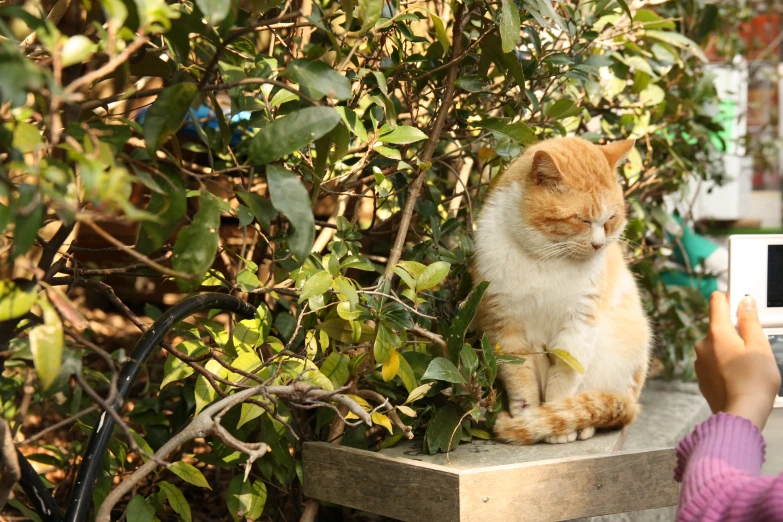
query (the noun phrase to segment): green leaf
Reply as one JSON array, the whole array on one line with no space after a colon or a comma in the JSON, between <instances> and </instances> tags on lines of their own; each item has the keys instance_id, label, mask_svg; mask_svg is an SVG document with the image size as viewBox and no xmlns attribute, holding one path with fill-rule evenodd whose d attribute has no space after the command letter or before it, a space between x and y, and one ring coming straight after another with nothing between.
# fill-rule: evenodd
<instances>
[{"instance_id":1,"label":"green leaf","mask_svg":"<svg viewBox=\"0 0 783 522\"><path fill-rule=\"evenodd\" d=\"M136 245L136 250L145 255L152 253L160 247L177 228L185 216L187 209L187 202L185 194L185 187L181 177L175 171L167 165L161 165L160 171L166 176L159 185L165 194L152 191L147 211L160 219L156 222L145 221L141 224Z\"/></svg>"},{"instance_id":2,"label":"green leaf","mask_svg":"<svg viewBox=\"0 0 783 522\"><path fill-rule=\"evenodd\" d=\"M332 276L326 271L321 271L308 278L302 288L301 295L301 299L308 299L322 295L332 287Z\"/></svg>"},{"instance_id":3,"label":"green leaf","mask_svg":"<svg viewBox=\"0 0 783 522\"><path fill-rule=\"evenodd\" d=\"M440 43L443 50L443 56L447 53L450 47L450 43L448 35L445 28L445 25L442 19L433 13L430 13L431 20L435 29L437 38Z\"/></svg>"},{"instance_id":4,"label":"green leaf","mask_svg":"<svg viewBox=\"0 0 783 522\"><path fill-rule=\"evenodd\" d=\"M482 351L488 380L490 385L494 382L497 376L497 359L493 348L492 347L486 334L483 334L481 341Z\"/></svg>"},{"instance_id":5,"label":"green leaf","mask_svg":"<svg viewBox=\"0 0 783 522\"><path fill-rule=\"evenodd\" d=\"M458 87L469 92L479 92L483 91L487 84L485 80L480 77L476 76L465 76L459 78L453 83Z\"/></svg>"},{"instance_id":6,"label":"green leaf","mask_svg":"<svg viewBox=\"0 0 783 522\"><path fill-rule=\"evenodd\" d=\"M164 367L164 378L160 385L161 390L168 384L187 377L193 374L194 370L186 363L171 353L167 358ZM177 350L184 353L189 356L196 357L205 354L209 352L209 348L199 340L187 340L176 346Z\"/></svg>"},{"instance_id":7,"label":"green leaf","mask_svg":"<svg viewBox=\"0 0 783 522\"><path fill-rule=\"evenodd\" d=\"M617 0L617 2L623 11L629 18L630 19L634 19L633 15L632 14L626 1L624 0Z\"/></svg>"},{"instance_id":8,"label":"green leaf","mask_svg":"<svg viewBox=\"0 0 783 522\"><path fill-rule=\"evenodd\" d=\"M583 110L576 105L571 99L560 99L548 107L544 112L548 118L559 119L577 115Z\"/></svg>"},{"instance_id":9,"label":"green leaf","mask_svg":"<svg viewBox=\"0 0 783 522\"><path fill-rule=\"evenodd\" d=\"M351 308L353 308L357 305L358 301L358 293L354 287L346 277L339 276L334 280L334 285L335 289L347 299L350 304Z\"/></svg>"},{"instance_id":10,"label":"green leaf","mask_svg":"<svg viewBox=\"0 0 783 522\"><path fill-rule=\"evenodd\" d=\"M574 357L570 353L560 349L552 349L548 353L557 357L560 359L576 372L580 374L585 374L585 370L581 363Z\"/></svg>"},{"instance_id":11,"label":"green leaf","mask_svg":"<svg viewBox=\"0 0 783 522\"><path fill-rule=\"evenodd\" d=\"M43 311L43 323L31 329L29 333L29 340L35 368L43 389L47 390L57 378L60 372L64 343L63 326L59 316L48 300L44 298L37 302Z\"/></svg>"},{"instance_id":12,"label":"green leaf","mask_svg":"<svg viewBox=\"0 0 783 522\"><path fill-rule=\"evenodd\" d=\"M261 286L261 282L253 271L246 268L241 270L237 276L237 286L244 292L249 292Z\"/></svg>"},{"instance_id":13,"label":"green leaf","mask_svg":"<svg viewBox=\"0 0 783 522\"><path fill-rule=\"evenodd\" d=\"M281 370L290 377L304 383L321 387L328 391L333 391L334 388L331 382L318 368L313 362L307 359L299 359L291 357L282 357L280 364Z\"/></svg>"},{"instance_id":14,"label":"green leaf","mask_svg":"<svg viewBox=\"0 0 783 522\"><path fill-rule=\"evenodd\" d=\"M459 370L451 361L443 357L437 357L431 361L426 371L422 377L422 380L439 380L452 383L465 384L466 382Z\"/></svg>"},{"instance_id":15,"label":"green leaf","mask_svg":"<svg viewBox=\"0 0 783 522\"><path fill-rule=\"evenodd\" d=\"M276 165L268 165L267 170L267 177L272 203L276 209L286 215L291 224L293 230L289 232L288 239L289 249L300 264L306 260L314 243L315 235L315 225L309 195L303 184L296 175Z\"/></svg>"},{"instance_id":16,"label":"green leaf","mask_svg":"<svg viewBox=\"0 0 783 522\"><path fill-rule=\"evenodd\" d=\"M363 123L352 109L340 106L335 108L340 115L343 122L344 122L346 127L362 141L366 143L368 140L368 135L365 127Z\"/></svg>"},{"instance_id":17,"label":"green leaf","mask_svg":"<svg viewBox=\"0 0 783 522\"><path fill-rule=\"evenodd\" d=\"M358 319L362 314L362 310L351 310L351 304L347 301L341 301L336 307L337 312L340 317L346 320L350 321L354 321Z\"/></svg>"},{"instance_id":18,"label":"green leaf","mask_svg":"<svg viewBox=\"0 0 783 522\"><path fill-rule=\"evenodd\" d=\"M61 48L61 63L62 67L68 67L75 64L85 62L97 49L97 45L92 42L87 36L77 34L68 38Z\"/></svg>"},{"instance_id":19,"label":"green leaf","mask_svg":"<svg viewBox=\"0 0 783 522\"><path fill-rule=\"evenodd\" d=\"M381 155L387 158L394 160L401 160L402 156L400 151L396 149L377 144L372 148Z\"/></svg>"},{"instance_id":20,"label":"green leaf","mask_svg":"<svg viewBox=\"0 0 783 522\"><path fill-rule=\"evenodd\" d=\"M350 30L353 20L353 13L355 9L356 5L355 0L341 0L342 9L346 16L344 27L346 31Z\"/></svg>"},{"instance_id":21,"label":"green leaf","mask_svg":"<svg viewBox=\"0 0 783 522\"><path fill-rule=\"evenodd\" d=\"M678 32L672 31L645 30L644 34L648 37L667 43L671 45L688 51L700 60L705 63L710 61L698 44L686 36Z\"/></svg>"},{"instance_id":22,"label":"green leaf","mask_svg":"<svg viewBox=\"0 0 783 522\"><path fill-rule=\"evenodd\" d=\"M326 97L338 100L348 100L351 96L351 82L343 75L322 61L296 60L287 65L284 75L298 83L302 92L315 99Z\"/></svg>"},{"instance_id":23,"label":"green leaf","mask_svg":"<svg viewBox=\"0 0 783 522\"><path fill-rule=\"evenodd\" d=\"M8 499L8 504L21 512L22 514L33 522L42 522L41 518L38 515L35 511L29 509L16 498Z\"/></svg>"},{"instance_id":24,"label":"green leaf","mask_svg":"<svg viewBox=\"0 0 783 522\"><path fill-rule=\"evenodd\" d=\"M434 454L438 452L445 452L453 450L458 444L461 438L462 433L461 420L462 414L460 409L454 403L448 403L438 410L427 426L423 443L424 450L429 454Z\"/></svg>"},{"instance_id":25,"label":"green leaf","mask_svg":"<svg viewBox=\"0 0 783 522\"><path fill-rule=\"evenodd\" d=\"M413 392L417 387L418 383L413 370L408 361L404 357L400 357L399 368L397 375L402 381L406 389L409 393Z\"/></svg>"},{"instance_id":26,"label":"green leaf","mask_svg":"<svg viewBox=\"0 0 783 522\"><path fill-rule=\"evenodd\" d=\"M426 139L428 137L425 133L415 127L403 125L398 125L392 130L385 126L379 130L379 136L376 142L396 144L401 144L401 145L414 143Z\"/></svg>"},{"instance_id":27,"label":"green leaf","mask_svg":"<svg viewBox=\"0 0 783 522\"><path fill-rule=\"evenodd\" d=\"M219 246L220 208L217 198L205 191L200 198L201 208L194 218L192 223L179 231L173 251L173 266L175 270L192 275L192 280L177 280L178 286L184 291L197 289L209 269L213 263Z\"/></svg>"},{"instance_id":28,"label":"green leaf","mask_svg":"<svg viewBox=\"0 0 783 522\"><path fill-rule=\"evenodd\" d=\"M361 256L352 256L345 259L341 264L341 269L345 269L352 268L363 271L375 272L376 269L372 262L366 258Z\"/></svg>"},{"instance_id":29,"label":"green leaf","mask_svg":"<svg viewBox=\"0 0 783 522\"><path fill-rule=\"evenodd\" d=\"M35 126L29 123L23 122L19 122L15 124L11 146L24 154L34 152L39 146L43 144L43 139L41 135L41 131Z\"/></svg>"},{"instance_id":30,"label":"green leaf","mask_svg":"<svg viewBox=\"0 0 783 522\"><path fill-rule=\"evenodd\" d=\"M12 281L6 280L0 280L0 321L5 321L23 316L29 312L37 300L37 286L33 281L25 280Z\"/></svg>"},{"instance_id":31,"label":"green leaf","mask_svg":"<svg viewBox=\"0 0 783 522\"><path fill-rule=\"evenodd\" d=\"M361 32L364 33L373 28L380 18L382 13L383 5L383 0L358 0L359 10L359 14L362 21L362 25Z\"/></svg>"},{"instance_id":32,"label":"green leaf","mask_svg":"<svg viewBox=\"0 0 783 522\"><path fill-rule=\"evenodd\" d=\"M176 133L183 121L198 92L198 85L189 82L176 84L164 89L151 106L145 115L143 124L144 136L150 157L154 158L157 151L169 136Z\"/></svg>"},{"instance_id":33,"label":"green leaf","mask_svg":"<svg viewBox=\"0 0 783 522\"><path fill-rule=\"evenodd\" d=\"M135 522L153 522L155 519L155 510L141 495L136 495L129 503L127 507L127 520Z\"/></svg>"},{"instance_id":34,"label":"green leaf","mask_svg":"<svg viewBox=\"0 0 783 522\"><path fill-rule=\"evenodd\" d=\"M228 488L226 501L229 510L232 516L235 521L248 519L251 520L256 520L260 518L263 512L267 497L267 492L265 484L259 480L252 482L243 480L243 475L236 475L231 481Z\"/></svg>"},{"instance_id":35,"label":"green leaf","mask_svg":"<svg viewBox=\"0 0 783 522\"><path fill-rule=\"evenodd\" d=\"M534 131L525 122L507 123L506 119L498 118L490 118L473 123L475 126L493 131L506 136L521 144L526 146L534 144L538 141Z\"/></svg>"},{"instance_id":36,"label":"green leaf","mask_svg":"<svg viewBox=\"0 0 783 522\"><path fill-rule=\"evenodd\" d=\"M248 159L251 164L259 166L263 165L299 150L330 132L340 120L340 114L331 107L320 106L322 107L309 107L293 112L262 127L249 143Z\"/></svg>"},{"instance_id":37,"label":"green leaf","mask_svg":"<svg viewBox=\"0 0 783 522\"><path fill-rule=\"evenodd\" d=\"M349 369L350 358L346 355L334 351L324 361L321 367L321 371L332 383L335 390L345 384L350 376L350 367Z\"/></svg>"},{"instance_id":38,"label":"green leaf","mask_svg":"<svg viewBox=\"0 0 783 522\"><path fill-rule=\"evenodd\" d=\"M394 350L402 344L402 342L398 335L392 331L393 330L382 321L378 326L378 330L373 349L375 358L378 363L384 363L388 360L390 352Z\"/></svg>"},{"instance_id":39,"label":"green leaf","mask_svg":"<svg viewBox=\"0 0 783 522\"><path fill-rule=\"evenodd\" d=\"M236 192L237 197L245 204L264 230L268 231L270 226L271 221L277 214L276 210L269 199L263 197L257 194L248 192Z\"/></svg>"},{"instance_id":40,"label":"green leaf","mask_svg":"<svg viewBox=\"0 0 783 522\"><path fill-rule=\"evenodd\" d=\"M352 342L353 336L353 329L350 322L340 318L333 318L322 322L315 327L321 331L324 331L332 339L343 342ZM369 325L362 323L360 326L360 342L367 342L373 340L375 333L374 329Z\"/></svg>"},{"instance_id":41,"label":"green leaf","mask_svg":"<svg viewBox=\"0 0 783 522\"><path fill-rule=\"evenodd\" d=\"M475 351L469 344L465 344L460 354L462 365L468 375L471 376L478 369L479 361Z\"/></svg>"},{"instance_id":42,"label":"green leaf","mask_svg":"<svg viewBox=\"0 0 783 522\"><path fill-rule=\"evenodd\" d=\"M45 211L44 205L39 201L35 202L38 195L38 190L32 185L24 184L19 187L19 197L14 203L16 210L13 249L13 256L17 257L26 253L31 248L35 241L44 219Z\"/></svg>"},{"instance_id":43,"label":"green leaf","mask_svg":"<svg viewBox=\"0 0 783 522\"><path fill-rule=\"evenodd\" d=\"M205 407L215 400L219 396L217 392L202 374L197 378L194 391L196 407L195 416ZM227 378L228 372L217 360L211 359L204 365L205 369L222 378Z\"/></svg>"},{"instance_id":44,"label":"green leaf","mask_svg":"<svg viewBox=\"0 0 783 522\"><path fill-rule=\"evenodd\" d=\"M450 264L442 261L438 261L426 267L416 281L416 292L419 292L431 289L439 285L447 276L451 267Z\"/></svg>"},{"instance_id":45,"label":"green leaf","mask_svg":"<svg viewBox=\"0 0 783 522\"><path fill-rule=\"evenodd\" d=\"M225 19L228 15L231 8L231 0L196 0L196 3L204 15L206 19L212 26L216 26Z\"/></svg>"},{"instance_id":46,"label":"green leaf","mask_svg":"<svg viewBox=\"0 0 783 522\"><path fill-rule=\"evenodd\" d=\"M168 500L169 504L176 513L186 522L191 522L192 519L190 507L182 492L174 485L166 481L158 481L157 485Z\"/></svg>"},{"instance_id":47,"label":"green leaf","mask_svg":"<svg viewBox=\"0 0 783 522\"><path fill-rule=\"evenodd\" d=\"M181 461L170 464L167 469L189 484L210 489L212 489L201 471L194 466L188 463Z\"/></svg>"},{"instance_id":48,"label":"green leaf","mask_svg":"<svg viewBox=\"0 0 783 522\"><path fill-rule=\"evenodd\" d=\"M477 312L481 299L489 284L488 282L482 282L475 286L475 287L467 297L459 306L456 316L452 322L447 341L449 356L452 363L456 365L459 359L459 354L464 344L465 333L472 322Z\"/></svg>"},{"instance_id":49,"label":"green leaf","mask_svg":"<svg viewBox=\"0 0 783 522\"><path fill-rule=\"evenodd\" d=\"M499 26L502 45L502 51L505 53L510 53L515 50L521 40L521 36L520 29L521 25L519 11L513 0L502 0L502 6Z\"/></svg>"}]
</instances>

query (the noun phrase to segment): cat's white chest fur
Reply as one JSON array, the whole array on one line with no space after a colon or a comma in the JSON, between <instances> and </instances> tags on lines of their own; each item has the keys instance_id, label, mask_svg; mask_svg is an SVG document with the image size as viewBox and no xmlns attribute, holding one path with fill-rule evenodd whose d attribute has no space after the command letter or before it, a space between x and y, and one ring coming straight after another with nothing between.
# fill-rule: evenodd
<instances>
[{"instance_id":1,"label":"cat's white chest fur","mask_svg":"<svg viewBox=\"0 0 783 522\"><path fill-rule=\"evenodd\" d=\"M577 262L552 256L532 257L519 243L516 227L525 227L519 220L512 217L518 214L516 202L520 196L510 187L504 191L496 193L480 217L475 245L475 278L489 282L488 295L493 296L505 316L523 326L529 342L536 344L549 344L565 323L570 322L579 312L589 305L604 264L603 256L599 254L590 260Z\"/></svg>"}]
</instances>

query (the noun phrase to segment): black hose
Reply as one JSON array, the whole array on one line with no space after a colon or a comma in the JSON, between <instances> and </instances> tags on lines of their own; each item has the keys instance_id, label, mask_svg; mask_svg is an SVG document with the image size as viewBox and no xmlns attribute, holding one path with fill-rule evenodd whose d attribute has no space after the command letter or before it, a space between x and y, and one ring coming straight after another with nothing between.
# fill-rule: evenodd
<instances>
[{"instance_id":1,"label":"black hose","mask_svg":"<svg viewBox=\"0 0 783 522\"><path fill-rule=\"evenodd\" d=\"M248 318L254 317L256 313L255 308L239 298L225 294L210 293L187 298L163 313L140 339L121 371L118 382L118 399L112 407L118 412L126 400L143 364L173 327L188 316L203 310L214 309L234 312ZM102 411L97 426L92 433L84 454L64 520L68 522L84 522L87 518L94 488L108 444L111 438L115 423L113 419L106 411Z\"/></svg>"},{"instance_id":2,"label":"black hose","mask_svg":"<svg viewBox=\"0 0 783 522\"><path fill-rule=\"evenodd\" d=\"M43 522L62 522L62 515L55 502L53 497L35 470L23 454L18 449L16 450L20 471L20 475L19 484L22 488L30 501L34 504L36 512L39 514Z\"/></svg>"}]
</instances>

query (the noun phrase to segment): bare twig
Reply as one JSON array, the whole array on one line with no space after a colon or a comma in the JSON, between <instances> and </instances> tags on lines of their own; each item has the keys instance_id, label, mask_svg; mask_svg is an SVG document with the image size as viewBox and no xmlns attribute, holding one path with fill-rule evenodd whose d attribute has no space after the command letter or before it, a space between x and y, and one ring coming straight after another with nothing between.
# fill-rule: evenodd
<instances>
[{"instance_id":1,"label":"bare twig","mask_svg":"<svg viewBox=\"0 0 783 522\"><path fill-rule=\"evenodd\" d=\"M0 433L2 433L2 444L0 444L0 512L2 512L10 496L13 487L21 476L21 473L11 431L4 419L0 418Z\"/></svg>"},{"instance_id":2,"label":"bare twig","mask_svg":"<svg viewBox=\"0 0 783 522\"><path fill-rule=\"evenodd\" d=\"M44 429L34 435L27 438L23 441L16 443L17 448L28 445L61 428L68 425L89 414L99 410L99 406L93 405L67 418Z\"/></svg>"},{"instance_id":3,"label":"bare twig","mask_svg":"<svg viewBox=\"0 0 783 522\"><path fill-rule=\"evenodd\" d=\"M414 438L414 435L412 427L407 425L401 420L394 407L389 402L387 398L382 396L381 394L371 390L357 390L356 395L365 399L370 399L379 403L381 411L384 411L396 426L401 429L405 437L410 440Z\"/></svg>"},{"instance_id":4,"label":"bare twig","mask_svg":"<svg viewBox=\"0 0 783 522\"><path fill-rule=\"evenodd\" d=\"M66 94L72 94L83 87L88 86L97 80L111 73L127 60L137 51L143 47L148 41L147 36L139 35L137 39L128 45L121 53L101 67L75 80L66 86L64 90Z\"/></svg>"},{"instance_id":5,"label":"bare twig","mask_svg":"<svg viewBox=\"0 0 783 522\"><path fill-rule=\"evenodd\" d=\"M460 2L457 9L453 26L452 60L450 64L449 72L445 81L445 88L442 100L432 127L427 132L429 137L419 158L420 163L425 164L429 163L440 140L453 100L456 87L455 83L461 60L453 60L460 56L462 39L462 14L465 7ZM391 276L393 269L399 261L402 253L414 208L427 174L428 167L422 168L410 187L405 206L402 213L398 230L385 271L385 277Z\"/></svg>"},{"instance_id":6,"label":"bare twig","mask_svg":"<svg viewBox=\"0 0 783 522\"><path fill-rule=\"evenodd\" d=\"M76 218L88 225L105 240L118 248L127 254L137 259L147 266L162 273L170 276L188 280L193 279L193 275L176 271L159 264L122 243L111 235L98 225L89 217L82 215Z\"/></svg>"},{"instance_id":7,"label":"bare twig","mask_svg":"<svg viewBox=\"0 0 783 522\"><path fill-rule=\"evenodd\" d=\"M447 344L443 338L439 335L435 333L429 331L417 325L416 324L412 330L414 334L418 336L426 339L441 347L446 348Z\"/></svg>"},{"instance_id":8,"label":"bare twig","mask_svg":"<svg viewBox=\"0 0 783 522\"><path fill-rule=\"evenodd\" d=\"M206 436L212 432L221 435L216 429L215 417L230 408L256 395L265 394L274 395L294 401L321 400L336 401L356 414L369 426L372 422L368 413L357 403L345 395L337 394L299 383L287 386L268 386L260 385L240 391L233 395L221 399L207 407L182 430L165 443L155 454L155 458L147 461L109 493L96 515L96 522L110 522L111 511L123 496L135 488L143 478L152 473L157 466L157 462L166 458L184 443L195 438ZM240 450L244 451L245 442L240 444ZM264 448L258 446L254 451L259 452Z\"/></svg>"}]
</instances>

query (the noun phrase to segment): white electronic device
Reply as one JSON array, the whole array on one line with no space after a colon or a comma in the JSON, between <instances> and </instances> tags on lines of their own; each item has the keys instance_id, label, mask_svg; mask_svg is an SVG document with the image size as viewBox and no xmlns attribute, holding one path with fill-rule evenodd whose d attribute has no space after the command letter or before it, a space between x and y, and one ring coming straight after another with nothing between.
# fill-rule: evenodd
<instances>
[{"instance_id":1,"label":"white electronic device","mask_svg":"<svg viewBox=\"0 0 783 522\"><path fill-rule=\"evenodd\" d=\"M729 301L732 321L737 325L737 311L740 301L748 294L756 300L761 324L770 341L779 368L783 374L783 233L773 235L734 235L729 238ZM775 407L783 407L783 388L780 389Z\"/></svg>"}]
</instances>

